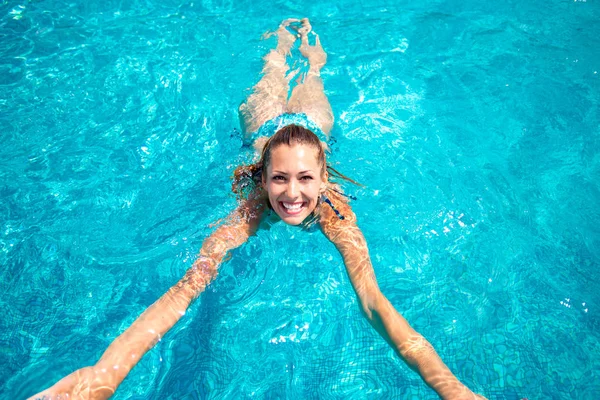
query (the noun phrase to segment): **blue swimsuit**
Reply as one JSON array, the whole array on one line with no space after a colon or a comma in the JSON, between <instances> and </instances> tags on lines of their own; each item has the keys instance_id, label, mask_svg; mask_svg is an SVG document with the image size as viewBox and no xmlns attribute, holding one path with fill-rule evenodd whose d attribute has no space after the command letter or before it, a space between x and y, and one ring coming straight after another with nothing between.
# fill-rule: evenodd
<instances>
[{"instance_id":1,"label":"blue swimsuit","mask_svg":"<svg viewBox=\"0 0 600 400\"><path fill-rule=\"evenodd\" d=\"M315 133L320 140L326 142L328 141L327 135L304 113L284 113L266 122L255 132L245 139L245 144L250 145L259 137L265 136L270 137L276 133L280 129L289 125L299 125Z\"/></svg>"}]
</instances>

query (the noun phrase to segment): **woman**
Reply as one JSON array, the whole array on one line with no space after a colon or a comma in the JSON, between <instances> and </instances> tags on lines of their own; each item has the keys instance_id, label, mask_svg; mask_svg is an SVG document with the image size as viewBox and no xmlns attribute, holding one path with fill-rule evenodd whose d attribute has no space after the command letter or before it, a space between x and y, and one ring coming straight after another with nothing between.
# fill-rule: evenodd
<instances>
[{"instance_id":1,"label":"woman","mask_svg":"<svg viewBox=\"0 0 600 400\"><path fill-rule=\"evenodd\" d=\"M424 381L443 399L472 399L481 397L474 394L456 378L441 360L431 345L407 323L380 291L374 274L365 240L356 223L356 218L337 186L328 181L330 176L350 180L326 165L325 142L333 125L333 113L324 92L320 72L327 59L317 35L315 46L309 45L308 38L311 28L309 21L289 19L283 22L275 34L278 39L277 47L266 56L262 79L255 86L253 92L240 107L240 116L247 135L261 155L259 163L236 169L233 190L241 197L240 206L204 241L198 258L182 279L148 309L121 335L115 339L95 365L77 370L34 398L75 398L104 399L113 395L118 386L140 359L184 314L191 303L217 275L218 268L229 251L240 246L254 233L265 215L274 213L287 224L296 225L318 223L324 234L340 251L353 287L359 299L365 317L406 363L421 375ZM308 71L294 88L288 101L289 80L286 59L297 37L287 29L296 30L301 40L300 52L308 61Z\"/></svg>"}]
</instances>

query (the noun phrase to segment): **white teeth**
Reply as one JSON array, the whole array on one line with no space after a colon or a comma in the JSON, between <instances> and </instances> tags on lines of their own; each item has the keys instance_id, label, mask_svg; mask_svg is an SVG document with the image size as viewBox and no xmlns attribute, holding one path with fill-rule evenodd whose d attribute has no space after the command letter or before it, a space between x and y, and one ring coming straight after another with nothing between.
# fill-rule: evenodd
<instances>
[{"instance_id":1,"label":"white teeth","mask_svg":"<svg viewBox=\"0 0 600 400\"><path fill-rule=\"evenodd\" d=\"M283 205L286 209L291 210L297 210L301 208L303 204L304 203L298 203L294 204L292 203L288 203L282 202Z\"/></svg>"}]
</instances>

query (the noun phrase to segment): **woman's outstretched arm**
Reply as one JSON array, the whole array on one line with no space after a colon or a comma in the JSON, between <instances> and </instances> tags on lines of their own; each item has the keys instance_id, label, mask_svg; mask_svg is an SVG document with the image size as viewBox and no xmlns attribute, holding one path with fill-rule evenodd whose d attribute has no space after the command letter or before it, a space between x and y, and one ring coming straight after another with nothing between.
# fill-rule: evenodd
<instances>
[{"instance_id":1,"label":"woman's outstretched arm","mask_svg":"<svg viewBox=\"0 0 600 400\"><path fill-rule=\"evenodd\" d=\"M184 314L191 303L217 275L218 268L228 251L242 245L256 230L264 208L262 201L252 200L244 203L230 215L225 223L218 228L204 241L198 258L182 279L138 317L131 326L111 343L98 362L93 366L80 369L67 376L48 389L32 397L32 399L106 399L113 395L119 385L147 351L153 347Z\"/></svg>"},{"instance_id":2,"label":"woman's outstretched arm","mask_svg":"<svg viewBox=\"0 0 600 400\"><path fill-rule=\"evenodd\" d=\"M438 355L430 343L410 326L408 322L402 317L381 292L377 284L365 239L356 222L356 218L349 205L334 193L328 197L336 209L345 218L341 220L327 203L321 205L321 226L324 233L335 245L342 255L350 279L354 289L360 301L364 315L381 336L392 346L400 357L413 369L418 372L424 381L443 399L477 399L482 397L474 394L454 376Z\"/></svg>"}]
</instances>

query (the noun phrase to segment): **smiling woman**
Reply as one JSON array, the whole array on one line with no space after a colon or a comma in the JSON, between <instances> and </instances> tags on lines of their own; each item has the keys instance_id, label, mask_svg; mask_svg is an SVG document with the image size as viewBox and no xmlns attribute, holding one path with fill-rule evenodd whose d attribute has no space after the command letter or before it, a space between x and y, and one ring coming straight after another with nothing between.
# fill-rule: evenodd
<instances>
[{"instance_id":1,"label":"smiling woman","mask_svg":"<svg viewBox=\"0 0 600 400\"><path fill-rule=\"evenodd\" d=\"M258 137L254 144L262 155L256 164L236 169L233 189L240 197L240 205L204 242L197 259L182 279L148 309L122 334L109 346L97 364L74 372L34 398L109 398L137 362L185 313L191 303L217 275L218 269L229 251L242 245L256 232L267 209L271 208L285 224L296 225L317 222L326 237L336 246L343 258L349 278L361 305L362 312L369 322L407 364L416 371L439 396L445 399L480 399L454 376L427 340L412 328L380 291L374 273L365 239L356 222L356 217L339 189L329 181L330 175L349 180L327 165L324 145L319 136L326 140L333 123L333 113L323 90L320 69L325 65L326 55L317 36L315 46L308 45L308 36L312 29L307 19L299 20L285 20L277 30L278 46L265 57L264 75L240 110L241 115L248 138ZM286 56L297 38L287 29L297 31L302 41L300 52L309 61L309 70L287 100L288 85Z\"/></svg>"},{"instance_id":2,"label":"smiling woman","mask_svg":"<svg viewBox=\"0 0 600 400\"><path fill-rule=\"evenodd\" d=\"M327 180L327 173L315 155L315 149L306 144L294 144L293 146L281 145L271 150L271 160L266 166L262 181L268 196L269 203L273 209L286 224L297 225L301 223L316 209L321 193L325 191Z\"/></svg>"}]
</instances>

